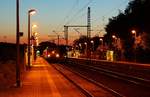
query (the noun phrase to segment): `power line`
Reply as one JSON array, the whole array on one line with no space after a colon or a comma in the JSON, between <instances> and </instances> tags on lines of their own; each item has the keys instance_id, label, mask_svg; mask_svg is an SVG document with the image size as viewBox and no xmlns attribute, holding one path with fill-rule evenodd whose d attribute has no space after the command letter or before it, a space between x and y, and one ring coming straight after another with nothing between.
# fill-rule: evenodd
<instances>
[{"instance_id":1,"label":"power line","mask_svg":"<svg viewBox=\"0 0 150 97\"><path fill-rule=\"evenodd\" d=\"M79 0L76 0L75 2L67 14L64 18L62 23L60 23L57 27L58 30L62 24L63 23L68 19L70 15L79 3Z\"/></svg>"},{"instance_id":2,"label":"power line","mask_svg":"<svg viewBox=\"0 0 150 97\"><path fill-rule=\"evenodd\" d=\"M115 9L117 9L121 6L127 2L129 1L127 0L125 0L122 2L117 6L116 6L104 14L103 17L100 18L105 19L105 17L115 11L117 10ZM95 18L97 19L93 20L93 22L98 21L99 18ZM104 23L104 20L103 21Z\"/></svg>"},{"instance_id":3,"label":"power line","mask_svg":"<svg viewBox=\"0 0 150 97\"><path fill-rule=\"evenodd\" d=\"M71 19L70 19L64 24L66 25L70 23L70 21L71 23L73 19L78 15L80 14L78 13L80 13L89 6L89 3L90 5L93 1L94 0L89 0L89 2L88 2L80 9L73 15Z\"/></svg>"},{"instance_id":4,"label":"power line","mask_svg":"<svg viewBox=\"0 0 150 97\"><path fill-rule=\"evenodd\" d=\"M63 23L66 25L73 21L74 19L75 21L75 17L77 17L83 10L87 8L87 5L88 7L90 3L91 4L93 0L89 0L85 5L74 14L72 16L68 21L65 22L67 23ZM69 12L64 19L64 21L69 18L69 17L73 11L72 10L76 8L76 4L77 6L79 2L79 0L77 0L72 8ZM87 13L83 14L79 17L82 17L83 15L87 15L85 14ZM60 24L57 29L59 29L61 25L62 24ZM63 27L63 26L62 25L62 27Z\"/></svg>"},{"instance_id":5,"label":"power line","mask_svg":"<svg viewBox=\"0 0 150 97\"><path fill-rule=\"evenodd\" d=\"M128 0L124 0L124 1L120 3L116 6L110 10L105 13L102 17L94 19L92 22L96 22L94 21L99 22L101 22L97 20L102 19L102 27L106 26L105 25L105 20L107 16L108 15L115 11L115 10L124 4L127 3ZM97 27L95 29L97 28L101 30L95 30L98 31L98 33L104 32L105 31L104 28L101 28L101 23L98 27L98 24Z\"/></svg>"},{"instance_id":6,"label":"power line","mask_svg":"<svg viewBox=\"0 0 150 97\"><path fill-rule=\"evenodd\" d=\"M76 18L74 18L69 22L75 21L73 20L77 20L78 17L78 20L85 16L87 16L87 12L85 12L80 15L76 16ZM66 25L68 24L70 23L66 23ZM76 21L76 22L77 22L78 21Z\"/></svg>"}]
</instances>

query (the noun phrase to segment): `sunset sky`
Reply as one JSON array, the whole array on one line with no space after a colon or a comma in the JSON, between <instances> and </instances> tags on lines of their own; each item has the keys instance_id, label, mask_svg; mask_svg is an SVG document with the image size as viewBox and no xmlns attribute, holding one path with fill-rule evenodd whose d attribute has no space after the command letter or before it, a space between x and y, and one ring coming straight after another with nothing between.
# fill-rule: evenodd
<instances>
[{"instance_id":1,"label":"sunset sky","mask_svg":"<svg viewBox=\"0 0 150 97\"><path fill-rule=\"evenodd\" d=\"M91 15L92 35L90 36L98 35L96 34L100 35L104 33L103 28L107 23L109 18L118 14L119 10L123 11L126 7L129 1L130 0L20 0L20 32L24 32L24 36L20 39L22 44L23 43L27 43L27 21L28 19L27 14L28 10L33 8L37 10L37 13L33 16L31 16L31 25L35 24L39 27L33 29L33 30L38 32L39 34L39 41L49 40L54 39L56 39L55 35L54 31L58 32L63 38L63 27L65 24L74 25L86 25L87 21L87 7L91 7ZM0 7L1 18L0 19L0 42L11 42L15 43L16 35L16 0L1 0ZM70 39L74 39L72 37L76 38L80 35L73 29L75 28L71 28L70 27L69 32ZM82 35L86 34L86 28L78 28L78 31L80 31ZM101 29L101 33L99 33L100 31Z\"/></svg>"}]
</instances>

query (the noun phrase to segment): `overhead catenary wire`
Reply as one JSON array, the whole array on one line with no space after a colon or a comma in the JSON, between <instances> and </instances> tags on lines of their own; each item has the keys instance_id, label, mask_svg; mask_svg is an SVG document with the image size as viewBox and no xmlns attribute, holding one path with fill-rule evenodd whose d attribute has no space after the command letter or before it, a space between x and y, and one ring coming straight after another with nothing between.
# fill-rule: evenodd
<instances>
[{"instance_id":1,"label":"overhead catenary wire","mask_svg":"<svg viewBox=\"0 0 150 97\"><path fill-rule=\"evenodd\" d=\"M84 12L84 8L85 10L93 1L94 0L89 0L85 5L74 14L73 15L65 24L66 25L73 21L74 19L74 17L75 19L77 15L79 15L83 10Z\"/></svg>"},{"instance_id":2,"label":"overhead catenary wire","mask_svg":"<svg viewBox=\"0 0 150 97\"><path fill-rule=\"evenodd\" d=\"M68 25L69 24L75 20L77 20L77 18L82 17L85 15L86 15L86 13L81 15L81 12L82 14L87 7L88 6L92 3L93 3L93 0L89 0L88 3L86 0L86 4L78 10L76 10L78 11L74 13L74 11L73 11L77 6L78 5L80 0L77 0L73 5L70 10L64 18L63 22L60 24L59 25L58 27L57 25L57 30L61 30L59 29L63 27L62 24ZM129 0L125 0L118 5L113 8L105 13L103 16L103 17L99 17L91 21L94 22L92 23L99 22L99 21L101 18L104 20L102 21L103 23L102 25L104 26L105 25L104 21L105 22L106 19L105 18L110 14L115 11L117 10L115 9L117 9L128 1Z\"/></svg>"},{"instance_id":3,"label":"overhead catenary wire","mask_svg":"<svg viewBox=\"0 0 150 97\"><path fill-rule=\"evenodd\" d=\"M69 12L64 19L63 21L65 22L66 21L66 23L64 23L66 26L68 24L71 22L76 19L75 18L77 18L77 16L81 17L83 16L86 15L87 12L85 12L84 14L80 15L82 11L83 12L85 8L86 9L89 6L89 4L91 4L93 0L90 0L81 8L76 13L72 14L73 11L72 10L75 9L79 2L79 0L77 0ZM59 26L57 26L57 30L59 29L60 30L63 26L62 27L61 26L62 24L59 24ZM69 16L72 16L70 19ZM66 19L68 19L67 21ZM61 27L61 28L60 27Z\"/></svg>"},{"instance_id":4,"label":"overhead catenary wire","mask_svg":"<svg viewBox=\"0 0 150 97\"><path fill-rule=\"evenodd\" d=\"M101 16L103 17L99 17L93 20L93 22L98 21L100 18L103 19L104 22L105 17L106 17L110 14L117 10L119 7L128 2L129 2L129 0L125 0L118 5L113 8L105 13L105 14Z\"/></svg>"},{"instance_id":5,"label":"overhead catenary wire","mask_svg":"<svg viewBox=\"0 0 150 97\"><path fill-rule=\"evenodd\" d=\"M72 19L71 22L74 21L74 25L76 22L79 22L77 20L81 19L82 17L87 16L87 12L83 12L82 14L79 15L75 18ZM67 24L64 24L67 25ZM76 21L75 21L76 20ZM69 24L69 23L68 23Z\"/></svg>"},{"instance_id":6,"label":"overhead catenary wire","mask_svg":"<svg viewBox=\"0 0 150 97\"><path fill-rule=\"evenodd\" d=\"M77 19L77 15L78 16L82 13L80 12L84 12L85 9L87 9L87 7L91 4L93 0L89 0L85 5L74 14L72 18L67 21L65 25L67 25L73 21L73 19L74 21L76 17ZM88 14L85 14L88 12L86 11L87 12L83 14L79 17L81 17Z\"/></svg>"},{"instance_id":7,"label":"overhead catenary wire","mask_svg":"<svg viewBox=\"0 0 150 97\"><path fill-rule=\"evenodd\" d=\"M98 18L96 18L96 19L92 20L92 22L96 23L95 22L100 22L102 20L102 23L101 24L99 24L99 26L97 26L98 29L100 28L100 30L99 30L100 32L99 33L102 31L104 31L104 28L101 28L101 26L104 27L105 26L105 23L106 21L105 20L106 20L106 18L109 14L113 13L115 11L119 8L124 4L130 1L129 0L124 0L123 2L120 3L118 5L111 9L112 9L106 12L104 15L102 15L102 17L98 17ZM102 25L101 25L102 24Z\"/></svg>"},{"instance_id":8,"label":"overhead catenary wire","mask_svg":"<svg viewBox=\"0 0 150 97\"><path fill-rule=\"evenodd\" d=\"M71 8L68 12L67 14L62 21L57 27L57 29L60 29L63 23L67 21L66 20L69 18L70 14L72 14L74 9L76 8L79 3L79 0L76 0L72 7Z\"/></svg>"}]
</instances>

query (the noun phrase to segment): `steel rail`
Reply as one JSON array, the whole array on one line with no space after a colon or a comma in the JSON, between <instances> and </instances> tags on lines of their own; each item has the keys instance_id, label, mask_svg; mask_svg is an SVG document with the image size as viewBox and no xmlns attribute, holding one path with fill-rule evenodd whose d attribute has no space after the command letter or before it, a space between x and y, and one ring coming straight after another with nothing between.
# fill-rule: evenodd
<instances>
[{"instance_id":1,"label":"steel rail","mask_svg":"<svg viewBox=\"0 0 150 97\"><path fill-rule=\"evenodd\" d=\"M66 75L61 71L57 69L54 65L52 65L53 67L54 68L61 74L69 81L74 85L87 97L94 97L92 94L78 84L76 83L72 80Z\"/></svg>"}]
</instances>

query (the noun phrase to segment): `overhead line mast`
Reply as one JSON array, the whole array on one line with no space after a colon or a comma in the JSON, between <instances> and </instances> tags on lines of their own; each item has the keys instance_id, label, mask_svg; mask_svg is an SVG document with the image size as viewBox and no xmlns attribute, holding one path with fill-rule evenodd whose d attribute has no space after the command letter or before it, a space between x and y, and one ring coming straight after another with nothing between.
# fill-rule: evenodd
<instances>
[{"instance_id":1,"label":"overhead line mast","mask_svg":"<svg viewBox=\"0 0 150 97\"><path fill-rule=\"evenodd\" d=\"M91 36L91 20L90 11L90 7L88 7L87 20L87 37L90 38Z\"/></svg>"},{"instance_id":2,"label":"overhead line mast","mask_svg":"<svg viewBox=\"0 0 150 97\"><path fill-rule=\"evenodd\" d=\"M90 7L88 7L87 20L87 25L64 25L64 32L66 41L66 45L68 45L68 27L87 27L87 38L90 38L91 36L91 19L90 12L91 14L90 9Z\"/></svg>"}]
</instances>

